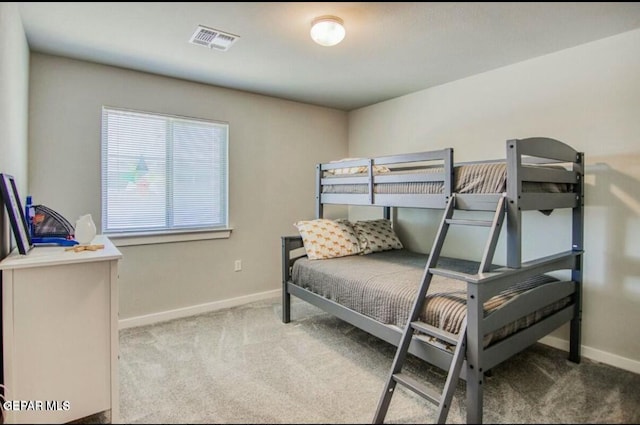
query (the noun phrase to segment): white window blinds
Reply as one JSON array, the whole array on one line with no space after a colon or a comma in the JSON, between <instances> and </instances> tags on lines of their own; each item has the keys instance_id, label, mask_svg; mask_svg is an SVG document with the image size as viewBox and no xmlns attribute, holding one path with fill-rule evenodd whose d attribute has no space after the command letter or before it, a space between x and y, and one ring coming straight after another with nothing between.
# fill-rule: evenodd
<instances>
[{"instance_id":1,"label":"white window blinds","mask_svg":"<svg viewBox=\"0 0 640 425\"><path fill-rule=\"evenodd\" d=\"M170 116L129 111L104 107L102 117L102 232L106 234L112 233L128 233L137 234L203 230L228 227L228 124Z\"/></svg>"}]
</instances>

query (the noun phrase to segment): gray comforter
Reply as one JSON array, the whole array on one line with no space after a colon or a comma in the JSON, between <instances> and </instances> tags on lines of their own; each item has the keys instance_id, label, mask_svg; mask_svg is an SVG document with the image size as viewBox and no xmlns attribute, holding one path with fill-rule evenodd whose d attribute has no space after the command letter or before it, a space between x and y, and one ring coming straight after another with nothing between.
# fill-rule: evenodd
<instances>
[{"instance_id":1,"label":"gray comforter","mask_svg":"<svg viewBox=\"0 0 640 425\"><path fill-rule=\"evenodd\" d=\"M420 283L423 277L427 256L411 252L403 249L323 260L309 260L305 257L294 262L292 273L293 283L385 324L405 326ZM466 314L466 283L434 275L420 320L439 328L455 334L459 332L462 321ZM568 304L568 298L508 325L484 337L484 346L497 341L535 322ZM520 282L487 301L484 306L486 316L514 297L536 286L555 281L551 276L541 275ZM473 274L477 272L478 264L470 261L441 258L437 266Z\"/></svg>"}]
</instances>

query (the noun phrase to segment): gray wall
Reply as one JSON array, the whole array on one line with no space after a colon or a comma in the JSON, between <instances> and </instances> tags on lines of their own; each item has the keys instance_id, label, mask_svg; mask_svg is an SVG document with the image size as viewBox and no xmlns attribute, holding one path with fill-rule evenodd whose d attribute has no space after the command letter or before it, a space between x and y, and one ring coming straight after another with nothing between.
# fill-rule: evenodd
<instances>
[{"instance_id":1,"label":"gray wall","mask_svg":"<svg viewBox=\"0 0 640 425\"><path fill-rule=\"evenodd\" d=\"M10 174L14 176L22 202L24 203L28 184L27 178L28 112L29 50L18 9L17 3L0 3L0 172ZM10 250L10 246L15 246L15 242L9 231L9 224L4 206L0 204L0 258L4 258Z\"/></svg>"},{"instance_id":2,"label":"gray wall","mask_svg":"<svg viewBox=\"0 0 640 425\"><path fill-rule=\"evenodd\" d=\"M101 220L100 187L100 139L101 109L103 105L224 121L230 124L230 224L234 229L229 239L121 247L124 257L120 266L120 319L124 319L238 297L280 288L280 236L295 234L294 221L314 216L314 163L347 156L347 116L345 112L133 71L41 54L32 54L31 61L29 188L36 201L57 210L73 223L80 214L91 213L98 226ZM243 271L234 272L234 262L241 258Z\"/></svg>"},{"instance_id":3,"label":"gray wall","mask_svg":"<svg viewBox=\"0 0 640 425\"><path fill-rule=\"evenodd\" d=\"M640 116L640 29L405 96L351 112L349 116L349 157L370 156L430 150L453 146L456 161L504 158L506 139L544 136L556 138L585 153L587 164L586 172L585 285L583 327L583 343L590 348L590 354L640 370L640 335L637 324L640 299ZM528 258L570 249L568 211L556 211L548 218L537 212L527 213L524 231L524 257ZM399 231L409 247L425 252L430 249L436 223L442 212L408 210L399 213ZM453 234L443 253L478 259L482 251L485 236L467 231ZM369 216L372 212L351 208L350 217ZM569 336L565 328L554 335L564 340ZM504 243L500 244L498 257L504 260Z\"/></svg>"}]
</instances>

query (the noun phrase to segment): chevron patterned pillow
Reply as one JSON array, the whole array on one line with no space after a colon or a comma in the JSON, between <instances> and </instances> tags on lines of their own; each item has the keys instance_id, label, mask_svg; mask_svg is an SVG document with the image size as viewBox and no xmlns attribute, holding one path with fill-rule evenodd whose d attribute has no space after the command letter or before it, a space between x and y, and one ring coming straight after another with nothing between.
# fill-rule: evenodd
<instances>
[{"instance_id":1,"label":"chevron patterned pillow","mask_svg":"<svg viewBox=\"0 0 640 425\"><path fill-rule=\"evenodd\" d=\"M390 220L384 219L357 221L353 226L356 232L360 246L361 254L367 254L394 249L402 249L403 245L392 228Z\"/></svg>"}]
</instances>

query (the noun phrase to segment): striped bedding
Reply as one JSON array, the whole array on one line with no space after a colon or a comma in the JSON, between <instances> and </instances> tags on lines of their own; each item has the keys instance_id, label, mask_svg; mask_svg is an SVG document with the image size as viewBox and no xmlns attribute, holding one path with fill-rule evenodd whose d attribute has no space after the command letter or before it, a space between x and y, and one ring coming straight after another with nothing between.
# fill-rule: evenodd
<instances>
[{"instance_id":1,"label":"striped bedding","mask_svg":"<svg viewBox=\"0 0 640 425\"><path fill-rule=\"evenodd\" d=\"M501 193L506 191L506 162L497 162L493 163L483 163L459 165L454 167L454 180L453 191L457 193ZM381 194L442 194L444 186L442 182L406 182L402 183L378 183L374 185L374 192ZM571 185L556 183L542 183L524 182L522 191L531 192L563 193L571 191ZM322 189L323 193L335 193L364 194L368 193L368 184L324 184ZM416 173L443 172L443 168L424 168L426 169L412 171ZM345 174L328 178L338 180L344 177L367 176L366 172L359 174ZM406 170L387 173L375 173L377 174L393 175L406 174Z\"/></svg>"},{"instance_id":2,"label":"striped bedding","mask_svg":"<svg viewBox=\"0 0 640 425\"><path fill-rule=\"evenodd\" d=\"M359 255L323 260L309 260L305 257L295 261L292 272L292 282L297 285L385 324L405 326L421 280L426 262L426 255L414 253L403 249L363 255ZM457 335L466 312L466 283L434 275L420 320ZM571 301L567 298L484 336L484 347L536 322L567 305ZM486 316L514 297L538 285L556 281L550 276L542 275L531 278L519 283L488 300L484 306ZM441 258L437 266L467 273L476 273L478 264L470 261Z\"/></svg>"}]
</instances>

